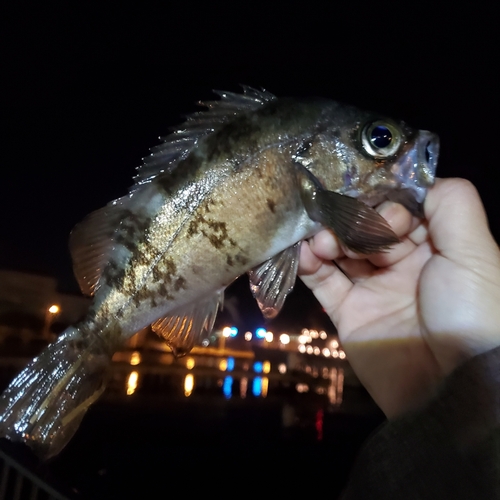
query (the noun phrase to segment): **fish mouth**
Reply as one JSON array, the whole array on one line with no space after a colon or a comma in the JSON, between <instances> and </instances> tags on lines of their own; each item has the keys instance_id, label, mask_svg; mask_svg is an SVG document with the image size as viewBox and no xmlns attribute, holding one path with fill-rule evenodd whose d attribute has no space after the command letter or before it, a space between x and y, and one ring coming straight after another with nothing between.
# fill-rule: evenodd
<instances>
[{"instance_id":1,"label":"fish mouth","mask_svg":"<svg viewBox=\"0 0 500 500\"><path fill-rule=\"evenodd\" d=\"M385 174L381 181L375 185L369 193L356 193L357 198L372 208L387 200L402 204L413 215L421 218L424 217L424 203L428 188L435 183L435 174L439 153L439 137L431 132L420 130L417 135L416 140L412 142L397 161L391 166L389 178Z\"/></svg>"},{"instance_id":2,"label":"fish mouth","mask_svg":"<svg viewBox=\"0 0 500 500\"><path fill-rule=\"evenodd\" d=\"M437 135L425 130L420 130L413 144L392 167L391 171L396 181L396 187L387 192L387 198L392 201L400 203L404 206L414 215L418 217L424 217L424 203L428 188L434 184L435 180L435 175L439 154L439 139Z\"/></svg>"}]
</instances>

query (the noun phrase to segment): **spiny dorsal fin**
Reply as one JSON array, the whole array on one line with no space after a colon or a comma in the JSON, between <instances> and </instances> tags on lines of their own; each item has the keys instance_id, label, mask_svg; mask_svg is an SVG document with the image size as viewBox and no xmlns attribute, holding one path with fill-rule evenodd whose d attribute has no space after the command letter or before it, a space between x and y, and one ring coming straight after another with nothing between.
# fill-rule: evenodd
<instances>
[{"instance_id":1,"label":"spiny dorsal fin","mask_svg":"<svg viewBox=\"0 0 500 500\"><path fill-rule=\"evenodd\" d=\"M243 85L243 94L214 90L220 99L216 101L199 102L198 104L209 109L197 112L188 116L185 122L170 134L162 138L163 143L151 149L151 154L143 160L143 164L138 168L138 174L134 177L135 185L129 190L134 191L141 185L149 182L161 173L174 169L181 160L185 159L201 138L211 133L218 127L242 113L254 110L275 99L274 95L264 89L259 90Z\"/></svg>"},{"instance_id":2,"label":"spiny dorsal fin","mask_svg":"<svg viewBox=\"0 0 500 500\"><path fill-rule=\"evenodd\" d=\"M300 241L294 245L286 249L248 272L251 291L259 306L265 318L270 319L276 317L283 305L287 296L293 289L296 279L298 265L300 252Z\"/></svg>"},{"instance_id":3,"label":"spiny dorsal fin","mask_svg":"<svg viewBox=\"0 0 500 500\"><path fill-rule=\"evenodd\" d=\"M212 330L219 307L222 307L224 290L220 290L208 298L196 303L190 304L177 310L174 314L161 318L152 324L153 331L163 338L176 357L187 355L202 335L208 335Z\"/></svg>"}]
</instances>

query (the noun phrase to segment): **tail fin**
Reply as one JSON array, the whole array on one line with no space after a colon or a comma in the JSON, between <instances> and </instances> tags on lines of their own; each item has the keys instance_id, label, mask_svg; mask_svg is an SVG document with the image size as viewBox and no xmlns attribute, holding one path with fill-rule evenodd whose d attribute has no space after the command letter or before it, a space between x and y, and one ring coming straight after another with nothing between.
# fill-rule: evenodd
<instances>
[{"instance_id":1,"label":"tail fin","mask_svg":"<svg viewBox=\"0 0 500 500\"><path fill-rule=\"evenodd\" d=\"M87 409L101 394L105 387L105 374L112 358L101 339L97 335L85 336L75 327L70 327L61 335L57 341L50 345L21 372L11 383L0 398L0 437L6 437L13 441L21 441L29 446L40 456L47 458L60 452L76 431Z\"/></svg>"}]
</instances>

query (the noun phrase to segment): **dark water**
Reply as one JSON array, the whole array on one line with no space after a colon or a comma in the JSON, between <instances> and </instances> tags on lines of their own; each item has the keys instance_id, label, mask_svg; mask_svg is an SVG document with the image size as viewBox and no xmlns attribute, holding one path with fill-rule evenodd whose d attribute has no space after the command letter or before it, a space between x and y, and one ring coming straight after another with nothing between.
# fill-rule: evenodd
<instances>
[{"instance_id":1,"label":"dark water","mask_svg":"<svg viewBox=\"0 0 500 500\"><path fill-rule=\"evenodd\" d=\"M348 364L339 361L307 363L292 369L280 362L235 360L230 357L202 357L184 360L134 358L125 352L124 361L114 362L107 390L99 401L89 409L76 435L59 455L46 463L39 462L22 444L8 450L47 482L75 498L89 499L166 498L172 495L198 495L200 488L208 494L281 494L302 492L309 495L317 492L335 498L343 488L359 448L369 435L383 420L383 416L363 389L354 383ZM20 367L5 363L0 376L3 387Z\"/></svg>"},{"instance_id":2,"label":"dark water","mask_svg":"<svg viewBox=\"0 0 500 500\"><path fill-rule=\"evenodd\" d=\"M303 492L308 495L327 491L330 498L335 498L344 486L355 456L363 442L384 419L361 388L347 385L336 386L337 393L331 394L332 378L296 378L271 374L265 376L240 372L219 374L193 370L175 370L168 373L140 373L132 391L130 378L134 368L129 366L116 371L105 396L89 410L78 432L61 454L43 465L34 460L30 463L39 476L82 499L165 498L171 495L216 494L278 494Z\"/></svg>"}]
</instances>

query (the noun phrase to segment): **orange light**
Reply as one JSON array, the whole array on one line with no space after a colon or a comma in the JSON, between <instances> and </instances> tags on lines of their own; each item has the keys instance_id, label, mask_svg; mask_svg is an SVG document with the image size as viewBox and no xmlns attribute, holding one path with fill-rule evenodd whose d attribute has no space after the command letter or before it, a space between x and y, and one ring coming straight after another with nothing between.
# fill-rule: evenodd
<instances>
[{"instance_id":1,"label":"orange light","mask_svg":"<svg viewBox=\"0 0 500 500\"><path fill-rule=\"evenodd\" d=\"M136 351L132 353L130 359L130 364L134 366L140 364L141 360L141 356L139 352Z\"/></svg>"},{"instance_id":2,"label":"orange light","mask_svg":"<svg viewBox=\"0 0 500 500\"><path fill-rule=\"evenodd\" d=\"M185 378L184 385L184 393L186 397L189 397L192 393L194 386L194 376L191 374L187 374Z\"/></svg>"},{"instance_id":3,"label":"orange light","mask_svg":"<svg viewBox=\"0 0 500 500\"><path fill-rule=\"evenodd\" d=\"M136 391L138 382L138 375L139 375L137 371L132 371L134 372L131 372L127 380L127 389L126 393L127 395L131 395Z\"/></svg>"}]
</instances>

